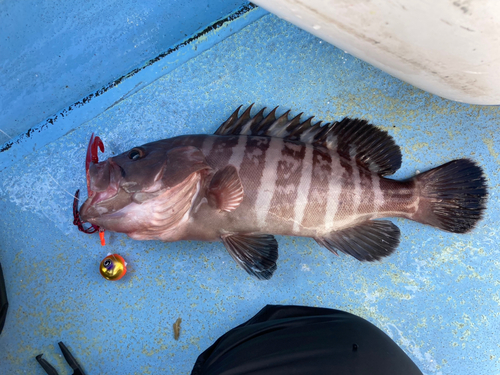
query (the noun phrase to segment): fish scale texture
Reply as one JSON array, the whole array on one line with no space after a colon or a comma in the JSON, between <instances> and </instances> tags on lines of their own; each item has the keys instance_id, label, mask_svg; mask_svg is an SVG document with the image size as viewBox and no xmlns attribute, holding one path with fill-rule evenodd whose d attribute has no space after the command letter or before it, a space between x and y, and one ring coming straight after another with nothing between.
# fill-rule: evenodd
<instances>
[{"instance_id":1,"label":"fish scale texture","mask_svg":"<svg viewBox=\"0 0 500 375\"><path fill-rule=\"evenodd\" d=\"M65 367L55 344L62 339L88 374L189 374L198 355L226 331L246 321L267 304L300 304L333 308L355 313L375 324L396 341L426 375L500 374L498 331L500 324L499 201L500 136L496 130L500 119L500 107L480 107L442 100L393 78L276 17L266 16L109 109L105 112L0 174L0 255L10 300L9 314L0 341L0 374L43 374L33 357L41 353L59 369ZM278 236L279 250L278 267L271 281L257 281L238 268L221 243L184 242L180 243L138 242L119 234L106 233L107 245L101 248L98 236L81 234L72 224L72 193L86 187L84 165L86 146L92 132L101 137L107 149L101 159L150 141L187 133L212 133L240 105L255 103L255 108L280 106L278 115L291 108L291 115L316 116L317 120L334 121L346 116L364 118L388 131L402 149L403 165L392 178L403 179L456 158L470 158L483 166L491 193L483 220L473 232L459 236L405 220L394 220L401 230L401 244L394 254L380 263L363 264L345 255L336 256L309 239ZM121 254L128 263L128 272L122 280L112 283L99 276L99 262L109 253ZM180 316L182 321L179 341L175 341L172 326Z\"/></svg>"}]
</instances>

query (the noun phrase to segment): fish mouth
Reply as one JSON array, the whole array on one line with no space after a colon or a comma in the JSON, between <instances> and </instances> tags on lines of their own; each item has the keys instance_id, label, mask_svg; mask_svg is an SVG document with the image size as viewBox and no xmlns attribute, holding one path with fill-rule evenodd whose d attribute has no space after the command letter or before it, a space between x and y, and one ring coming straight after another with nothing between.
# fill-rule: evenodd
<instances>
[{"instance_id":1,"label":"fish mouth","mask_svg":"<svg viewBox=\"0 0 500 375\"><path fill-rule=\"evenodd\" d=\"M92 218L104 214L106 210L101 210L98 208L118 195L120 185L120 181L122 178L122 168L110 159L103 162L90 164L87 179L88 177L88 187L89 185L88 197L80 209L80 214L83 221L92 222Z\"/></svg>"}]
</instances>

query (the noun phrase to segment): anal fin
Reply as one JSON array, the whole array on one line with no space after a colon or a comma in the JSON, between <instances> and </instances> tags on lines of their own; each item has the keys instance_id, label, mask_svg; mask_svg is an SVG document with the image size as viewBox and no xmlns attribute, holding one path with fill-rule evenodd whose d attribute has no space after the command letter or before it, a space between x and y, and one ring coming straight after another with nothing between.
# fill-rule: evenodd
<instances>
[{"instance_id":1,"label":"anal fin","mask_svg":"<svg viewBox=\"0 0 500 375\"><path fill-rule=\"evenodd\" d=\"M375 261L390 255L395 251L399 244L400 234L399 228L391 222L386 220L370 220L359 225L333 232L326 236L319 238L314 238L318 243L337 255L336 249L361 261Z\"/></svg>"},{"instance_id":2,"label":"anal fin","mask_svg":"<svg viewBox=\"0 0 500 375\"><path fill-rule=\"evenodd\" d=\"M247 272L258 279L262 280L266 280L270 279L277 268L276 263L278 256L278 244L274 236L265 234L234 234L222 236L222 240L226 248L235 261Z\"/></svg>"},{"instance_id":3,"label":"anal fin","mask_svg":"<svg viewBox=\"0 0 500 375\"><path fill-rule=\"evenodd\" d=\"M208 199L210 204L223 211L230 212L236 209L240 204L244 196L244 190L237 171L235 167L230 165L215 173L210 183L208 191Z\"/></svg>"}]
</instances>

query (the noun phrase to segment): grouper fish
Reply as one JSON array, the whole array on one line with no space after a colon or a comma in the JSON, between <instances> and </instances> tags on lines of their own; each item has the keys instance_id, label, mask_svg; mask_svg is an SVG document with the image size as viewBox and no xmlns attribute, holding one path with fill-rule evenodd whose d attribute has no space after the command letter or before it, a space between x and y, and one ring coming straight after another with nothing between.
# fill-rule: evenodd
<instances>
[{"instance_id":1,"label":"grouper fish","mask_svg":"<svg viewBox=\"0 0 500 375\"><path fill-rule=\"evenodd\" d=\"M240 115L240 107L211 135L184 135L145 144L101 162L91 164L89 170L89 185L94 194L83 203L80 211L81 219L109 231L123 232L135 240L177 241L182 240L221 241L235 261L246 271L259 279L269 279L277 267L278 245L274 235L311 237L319 244L336 254L340 251L362 261L376 261L393 253L400 243L400 229L390 221L377 219L388 217L402 217L455 233L469 232L481 218L486 203L487 189L482 169L469 159L454 160L404 181L387 179L401 166L402 158L400 149L389 134L364 120L346 118L339 122L327 123L313 122L311 117L303 122L300 115L290 119L289 112L276 117L276 108L265 115L265 108L251 116L251 105Z\"/></svg>"}]
</instances>

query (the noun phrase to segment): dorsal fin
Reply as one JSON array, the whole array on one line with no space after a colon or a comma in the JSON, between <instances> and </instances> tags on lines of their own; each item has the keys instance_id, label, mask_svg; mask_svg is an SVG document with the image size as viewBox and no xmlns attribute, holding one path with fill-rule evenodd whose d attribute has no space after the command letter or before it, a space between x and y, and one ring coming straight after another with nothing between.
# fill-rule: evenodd
<instances>
[{"instance_id":1,"label":"dorsal fin","mask_svg":"<svg viewBox=\"0 0 500 375\"><path fill-rule=\"evenodd\" d=\"M400 149L388 133L370 124L365 120L345 118L339 122L327 123L322 125L321 121L313 123L311 117L302 122L300 120L302 113L292 119L288 118L290 111L286 112L277 119L276 114L277 107L264 117L264 107L253 118L250 113L253 103L239 116L240 107L216 130L215 135L251 135L283 138L292 141L297 141L325 147L350 160L352 159L369 170L382 176L393 174L401 165L402 157Z\"/></svg>"}]
</instances>

